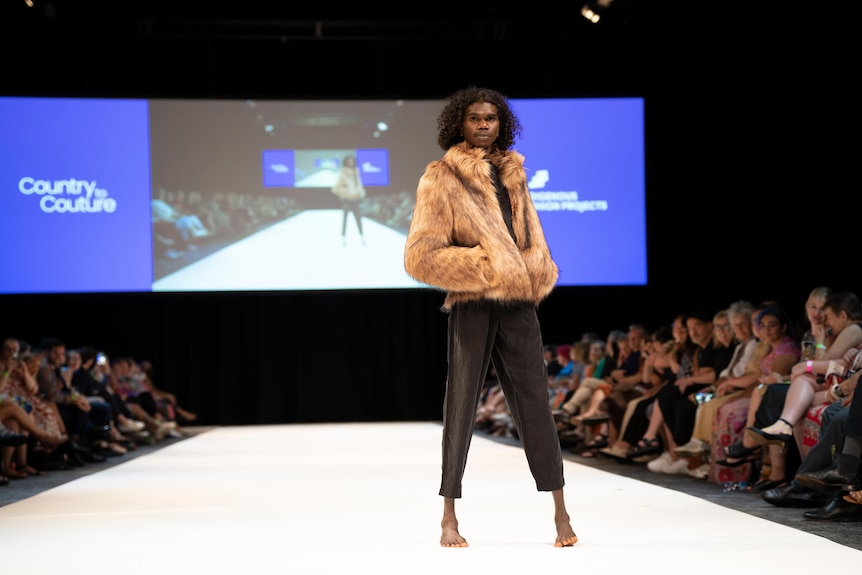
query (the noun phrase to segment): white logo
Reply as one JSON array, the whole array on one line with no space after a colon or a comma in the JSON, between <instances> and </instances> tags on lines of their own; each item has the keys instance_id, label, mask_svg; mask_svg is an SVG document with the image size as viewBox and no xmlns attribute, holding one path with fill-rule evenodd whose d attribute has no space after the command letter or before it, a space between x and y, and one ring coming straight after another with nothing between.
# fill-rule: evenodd
<instances>
[{"instance_id":1,"label":"white logo","mask_svg":"<svg viewBox=\"0 0 862 575\"><path fill-rule=\"evenodd\" d=\"M528 188L533 189L537 189L544 188L549 180L549 171L545 169L541 169L536 171L530 180L528 184Z\"/></svg>"},{"instance_id":2,"label":"white logo","mask_svg":"<svg viewBox=\"0 0 862 575\"><path fill-rule=\"evenodd\" d=\"M19 192L26 196L34 195L41 196L39 203L40 209L46 213L114 213L118 207L115 199L110 197L107 190L97 187L97 181L79 180L74 178L66 180L41 180L31 177L24 177L19 180L18 186Z\"/></svg>"},{"instance_id":3,"label":"white logo","mask_svg":"<svg viewBox=\"0 0 862 575\"><path fill-rule=\"evenodd\" d=\"M379 173L383 170L379 167L375 166L369 161L365 161L362 165L362 171L365 173Z\"/></svg>"}]
</instances>

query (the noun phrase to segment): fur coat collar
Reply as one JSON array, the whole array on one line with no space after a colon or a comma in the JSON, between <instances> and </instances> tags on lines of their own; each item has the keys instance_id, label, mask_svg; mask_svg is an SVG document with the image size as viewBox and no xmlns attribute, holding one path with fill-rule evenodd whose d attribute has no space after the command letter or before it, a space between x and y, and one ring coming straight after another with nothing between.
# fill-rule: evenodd
<instances>
[{"instance_id":1,"label":"fur coat collar","mask_svg":"<svg viewBox=\"0 0 862 575\"><path fill-rule=\"evenodd\" d=\"M414 279L447 292L444 310L459 302L491 300L506 304L530 303L536 305L550 294L558 277L558 269L550 254L539 219L528 190L522 155L513 150L487 154L484 149L470 147L465 141L449 149L442 158L429 164L419 182L414 210L405 248L405 269ZM491 175L491 164L497 167L500 181L508 192L512 207L513 241L505 223Z\"/></svg>"}]
</instances>

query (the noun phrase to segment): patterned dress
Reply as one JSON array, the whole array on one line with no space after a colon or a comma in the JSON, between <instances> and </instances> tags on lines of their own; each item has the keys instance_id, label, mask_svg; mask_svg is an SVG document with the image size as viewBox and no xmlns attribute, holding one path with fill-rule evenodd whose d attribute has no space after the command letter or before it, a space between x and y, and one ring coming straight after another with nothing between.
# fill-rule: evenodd
<instances>
[{"instance_id":1,"label":"patterned dress","mask_svg":"<svg viewBox=\"0 0 862 575\"><path fill-rule=\"evenodd\" d=\"M37 395L29 392L26 383L22 377L11 376L6 386L1 393L8 399L17 403L27 412L31 415L36 426L43 430L50 435L58 436L63 433L61 420L56 408Z\"/></svg>"}]
</instances>

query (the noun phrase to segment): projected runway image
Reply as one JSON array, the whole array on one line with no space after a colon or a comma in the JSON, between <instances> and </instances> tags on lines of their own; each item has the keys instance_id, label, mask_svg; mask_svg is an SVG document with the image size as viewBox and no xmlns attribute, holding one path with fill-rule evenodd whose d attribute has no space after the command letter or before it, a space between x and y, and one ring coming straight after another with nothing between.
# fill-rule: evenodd
<instances>
[{"instance_id":1,"label":"projected runway image","mask_svg":"<svg viewBox=\"0 0 862 575\"><path fill-rule=\"evenodd\" d=\"M353 220L349 218L345 237L341 235L342 211L337 208L305 211L226 247L154 282L153 291L190 291L223 290L232 291L298 289L375 289L423 287L404 272L403 259L405 236L369 218L362 218L364 243Z\"/></svg>"}]
</instances>

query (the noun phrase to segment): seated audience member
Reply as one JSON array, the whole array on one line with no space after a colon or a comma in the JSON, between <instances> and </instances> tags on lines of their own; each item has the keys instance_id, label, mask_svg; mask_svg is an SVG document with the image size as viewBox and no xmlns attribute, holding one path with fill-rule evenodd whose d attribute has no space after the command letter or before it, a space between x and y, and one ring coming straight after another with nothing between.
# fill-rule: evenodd
<instances>
[{"instance_id":1,"label":"seated audience member","mask_svg":"<svg viewBox=\"0 0 862 575\"><path fill-rule=\"evenodd\" d=\"M645 350L645 358L642 373L642 395L628 402L617 439L612 446L601 449L600 453L619 459L627 459L632 447L646 432L649 422L653 402L659 389L675 380L679 366L676 356L678 352L676 348L677 342L674 330L666 326L662 326L652 334ZM686 330L683 338L688 335Z\"/></svg>"},{"instance_id":2,"label":"seated audience member","mask_svg":"<svg viewBox=\"0 0 862 575\"><path fill-rule=\"evenodd\" d=\"M756 442L762 443L766 440L788 440L792 438L794 429L802 420L808 409L814 405L823 403L826 387L819 376L826 374L830 360L843 359L849 361L845 354L862 344L862 328L859 324L862 319L862 304L856 295L850 292L839 292L830 294L823 307L827 327L831 330L834 340L824 352L821 360L810 360L794 365L791 374L791 381L781 414L776 422L764 428L751 427L758 437L754 437Z\"/></svg>"},{"instance_id":3,"label":"seated audience member","mask_svg":"<svg viewBox=\"0 0 862 575\"><path fill-rule=\"evenodd\" d=\"M822 418L822 430L816 443L798 466L797 475L824 470L834 466L836 453L840 453L843 449L847 422L849 418L849 403L836 401L824 410ZM821 491L806 487L794 477L788 483L761 492L763 500L773 505L781 507L816 508L828 504L835 494L830 491ZM841 384L848 394L852 394L856 384L855 377Z\"/></svg>"},{"instance_id":4,"label":"seated audience member","mask_svg":"<svg viewBox=\"0 0 862 575\"><path fill-rule=\"evenodd\" d=\"M545 345L543 350L544 356L544 360L547 371L549 377L549 381L558 374L562 367L557 359L556 350L557 346L552 344Z\"/></svg>"},{"instance_id":5,"label":"seated audience member","mask_svg":"<svg viewBox=\"0 0 862 575\"><path fill-rule=\"evenodd\" d=\"M7 374L0 385L0 389L9 401L18 405L29 415L39 432L31 432L26 456L42 458L47 454L65 458L64 453L69 439L60 413L55 404L44 400L39 394L39 388L36 376L42 361L42 356L39 352L22 351L22 342L13 338L7 338L3 344L3 354L0 358L4 366L3 374Z\"/></svg>"},{"instance_id":6,"label":"seated audience member","mask_svg":"<svg viewBox=\"0 0 862 575\"><path fill-rule=\"evenodd\" d=\"M862 328L857 324L862 317L862 304L856 296L849 292L830 292L821 305L823 321L826 326L826 345L819 360L811 359L795 364L788 378L790 385L783 385L784 393L764 395L762 400L768 400L763 410L764 415L778 407L781 411L778 417L772 416L773 424L763 427L754 424L746 432L752 441L760 445L771 445L769 459L770 473L782 477L781 472L787 470L789 460L794 464L805 457L814 441L810 435L818 432L820 427L819 416L823 409L834 400L826 397L826 386L821 383L831 361L837 358L845 370L858 351L854 346L862 344ZM795 439L795 450L788 450ZM810 306L806 305L806 314Z\"/></svg>"},{"instance_id":7,"label":"seated audience member","mask_svg":"<svg viewBox=\"0 0 862 575\"><path fill-rule=\"evenodd\" d=\"M855 519L862 519L862 510L857 495L862 487L860 480L860 457L862 457L862 402L853 402L853 397L862 369L858 369L837 385L835 394L840 396L839 402L842 408L846 408L846 419L843 442L839 447L838 442L834 445L836 456L829 466L821 469L799 471L794 478L797 483L822 495L830 494L829 503L813 511L808 511L803 514L806 519L830 521Z\"/></svg>"},{"instance_id":8,"label":"seated audience member","mask_svg":"<svg viewBox=\"0 0 862 575\"><path fill-rule=\"evenodd\" d=\"M51 435L36 425L31 415L7 394L0 391L0 436L2 447L2 461L0 461L0 478L22 479L43 473L28 463L28 447L31 442L37 442L48 448L57 448L69 439L64 435ZM0 387L2 387L2 379L6 375L0 374Z\"/></svg>"},{"instance_id":9,"label":"seated audience member","mask_svg":"<svg viewBox=\"0 0 862 575\"><path fill-rule=\"evenodd\" d=\"M145 429L145 424L133 418L131 412L122 400L107 386L105 381L98 380L94 375L97 359L104 365L107 363L107 356L97 353L94 347L85 347L70 353L70 366L74 371L71 382L73 388L89 400L93 412L102 412L97 418L102 422L94 428L99 430L94 438L94 445L103 454L107 456L121 455L134 447L133 435ZM128 433L132 437L126 437L123 433ZM79 359L73 358L76 353Z\"/></svg>"},{"instance_id":10,"label":"seated audience member","mask_svg":"<svg viewBox=\"0 0 862 575\"><path fill-rule=\"evenodd\" d=\"M186 409L180 405L174 394L161 388L156 385L153 379L153 367L150 361L146 360L138 362L139 370L145 382L146 387L149 389L155 399L160 411L166 420L175 422L179 425L181 423L193 423L197 418L197 414Z\"/></svg>"},{"instance_id":11,"label":"seated audience member","mask_svg":"<svg viewBox=\"0 0 862 575\"><path fill-rule=\"evenodd\" d=\"M802 333L799 337L800 344L807 339L806 352L801 347L800 356L801 361L803 352L807 354L804 360L823 358L826 348L834 342L834 337L826 324L825 307L827 297L832 293L831 288L820 286L811 290L805 303L803 325L797 329L797 333ZM759 424L768 425L779 417L784 407L785 400L790 387L786 385L759 386L760 393L753 396L747 415L746 437L742 441L747 448L756 445L756 437L747 429L755 426L755 418Z\"/></svg>"},{"instance_id":12,"label":"seated audience member","mask_svg":"<svg viewBox=\"0 0 862 575\"><path fill-rule=\"evenodd\" d=\"M572 346L568 344L563 344L556 347L556 361L561 366L556 375L549 379L549 389L554 391L561 387L569 387L571 383L574 366L574 362L571 356L571 352Z\"/></svg>"},{"instance_id":13,"label":"seated audience member","mask_svg":"<svg viewBox=\"0 0 862 575\"><path fill-rule=\"evenodd\" d=\"M165 415L160 411L157 401L147 383L144 375L131 357L122 357L113 361L111 368L111 384L112 388L126 404L135 419L144 422L147 430L156 441L160 441L169 435L175 435L178 431L176 422L166 420Z\"/></svg>"},{"instance_id":14,"label":"seated audience member","mask_svg":"<svg viewBox=\"0 0 862 575\"><path fill-rule=\"evenodd\" d=\"M648 332L643 324L635 323L630 326L626 336L630 350L626 356L611 373L609 382L610 388L601 388L606 392L606 396L601 402L598 409L594 409L590 417L608 420L603 423L599 423L599 440L596 445L600 448L606 447L618 438L627 404L632 400L641 396L643 392L642 383L642 373L645 357L643 350L648 340ZM587 425L587 416L581 420Z\"/></svg>"},{"instance_id":15,"label":"seated audience member","mask_svg":"<svg viewBox=\"0 0 862 575\"><path fill-rule=\"evenodd\" d=\"M641 357L641 348L645 335L645 328L639 324L633 324L624 337L612 340L613 363L618 367L611 368L607 366L603 371L610 369L608 376L603 378L585 378L572 396L562 407L564 414L578 414L569 416L569 424L575 427L576 435L588 441L583 447L577 446L573 448L575 452L585 454L607 447L611 435L616 433L614 417L618 415L617 425L621 424L622 414L615 412L611 415L605 409L606 404L616 407L618 402L624 401L640 393L636 388L642 366ZM593 431L595 437L587 438L587 431Z\"/></svg>"},{"instance_id":16,"label":"seated audience member","mask_svg":"<svg viewBox=\"0 0 862 575\"><path fill-rule=\"evenodd\" d=\"M635 410L629 422L629 428L643 430L639 438L629 435L625 445L629 448L628 457L637 460L651 460L662 451L667 442L663 439L662 435L664 420L660 409L656 409L653 400L650 405L641 410ZM687 324L688 314L677 314L672 323L672 330L674 341L672 352L668 358L674 375L672 379L675 383L677 378L690 376L693 369L693 359L697 346L689 336Z\"/></svg>"},{"instance_id":17,"label":"seated audience member","mask_svg":"<svg viewBox=\"0 0 862 575\"><path fill-rule=\"evenodd\" d=\"M760 372L758 376L758 387L750 399L745 398L749 403L747 421L755 421L761 404L760 399L767 388L782 385L788 378L793 365L798 362L800 351L800 344L793 336L789 318L783 309L776 307L766 307L758 314L759 331L762 341L768 348L760 362ZM743 442L731 445L725 451L725 459L717 461L719 465L732 466L749 461L754 462L757 457L767 457L765 461L770 470L768 475L761 470L761 478L751 487L758 492L786 483L785 469L780 464L786 460L778 455L784 446L776 444L770 445L765 455L762 448L750 438L751 434L746 432L743 436ZM730 406L734 402L728 402L722 408Z\"/></svg>"},{"instance_id":18,"label":"seated audience member","mask_svg":"<svg viewBox=\"0 0 862 575\"><path fill-rule=\"evenodd\" d=\"M691 437L698 403L692 399L697 393L711 386L715 380L713 334L712 314L701 311L696 311L688 315L686 323L690 339L696 346L693 353L691 375L684 377L677 377L672 385L667 385L658 391L654 409L660 411L662 422L663 435L666 447L659 457L649 462L646 467L651 471L669 474L691 473L700 468L703 463L699 455L691 459L678 456L675 451L676 446L686 444Z\"/></svg>"},{"instance_id":19,"label":"seated audience member","mask_svg":"<svg viewBox=\"0 0 862 575\"><path fill-rule=\"evenodd\" d=\"M43 399L56 405L68 434L70 444L84 462L103 462L105 457L94 451L88 443L88 432L91 426L90 413L91 407L86 397L71 388L71 372L66 364L66 348L64 342L55 338L44 338L38 347L44 355L36 378L39 386L39 394Z\"/></svg>"},{"instance_id":20,"label":"seated audience member","mask_svg":"<svg viewBox=\"0 0 862 575\"><path fill-rule=\"evenodd\" d=\"M751 385L756 381L752 377L749 385L744 389L735 386L732 378L738 378L744 375L758 343L752 332L751 321L754 306L748 302L740 301L730 305L728 309L719 312L714 316L715 337L720 340L722 346L732 346L733 352L712 387L711 397L698 405L691 440L676 449L676 454L681 457L705 456L710 453L717 414L720 406L744 393L750 393ZM709 470L709 464L705 467L696 475L706 477Z\"/></svg>"}]
</instances>

